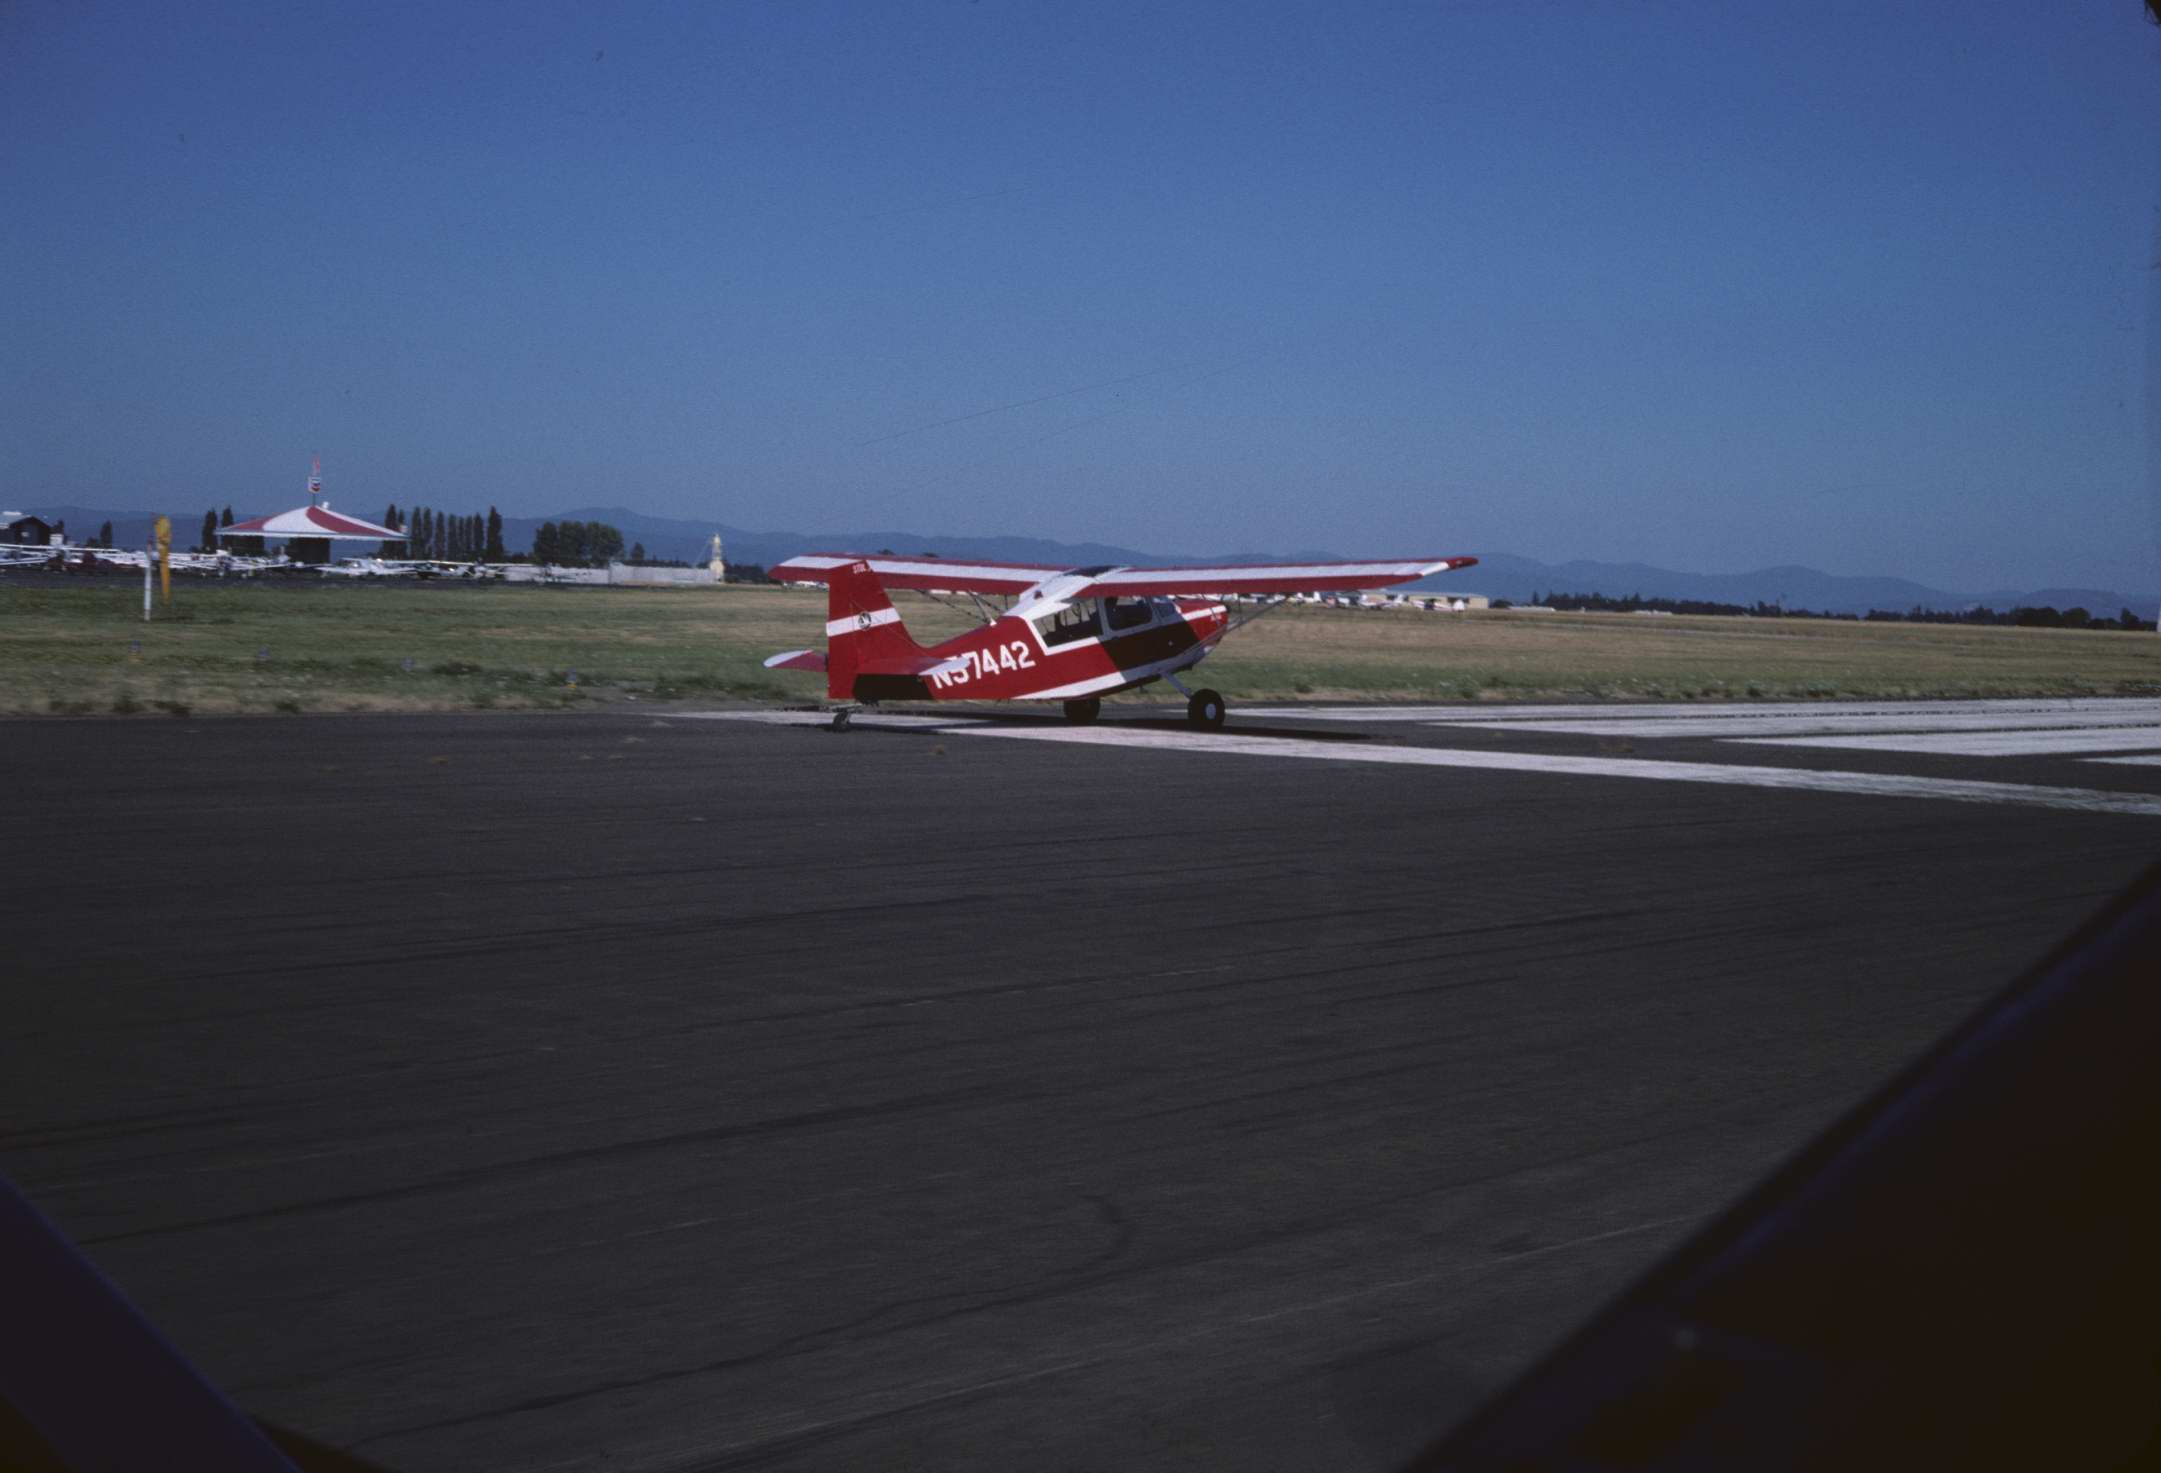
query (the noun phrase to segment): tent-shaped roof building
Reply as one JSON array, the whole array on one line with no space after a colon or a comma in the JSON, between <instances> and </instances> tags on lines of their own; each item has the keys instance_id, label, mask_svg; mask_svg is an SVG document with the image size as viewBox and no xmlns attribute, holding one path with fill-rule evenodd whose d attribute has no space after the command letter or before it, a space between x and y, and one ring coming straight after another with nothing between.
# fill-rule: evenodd
<instances>
[{"instance_id":1,"label":"tent-shaped roof building","mask_svg":"<svg viewBox=\"0 0 2161 1473\"><path fill-rule=\"evenodd\" d=\"M334 512L323 498L319 456L312 466L308 484L309 504L276 514L248 519L218 529L218 538L249 537L285 537L288 555L298 561L312 564L328 562L331 540L390 542L403 541L405 533L367 520Z\"/></svg>"},{"instance_id":2,"label":"tent-shaped roof building","mask_svg":"<svg viewBox=\"0 0 2161 1473\"><path fill-rule=\"evenodd\" d=\"M218 536L256 536L347 539L381 541L401 541L406 534L373 522L332 511L327 503L312 502L307 506L238 522L218 529Z\"/></svg>"}]
</instances>

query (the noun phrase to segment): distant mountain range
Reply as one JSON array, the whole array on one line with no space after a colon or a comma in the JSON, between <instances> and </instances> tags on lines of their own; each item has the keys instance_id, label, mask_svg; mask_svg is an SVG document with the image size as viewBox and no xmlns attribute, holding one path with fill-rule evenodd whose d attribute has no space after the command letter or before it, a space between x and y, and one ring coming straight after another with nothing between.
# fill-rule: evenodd
<instances>
[{"instance_id":1,"label":"distant mountain range","mask_svg":"<svg viewBox=\"0 0 2161 1473\"><path fill-rule=\"evenodd\" d=\"M2161 595L2089 588L1951 591L1900 578L1837 575L1794 565L1730 574L1691 573L1641 564L1577 560L1556 565L1506 553L1482 553L1479 567L1425 581L1416 587L1475 592L1519 602L1555 591L1741 604L1774 603L1793 609L1840 613L1927 608L1953 611L1979 605L2003 610L2019 606L2083 607L2110 616L2125 607L2151 618ZM1326 560L1347 555L1313 548L1207 554L1151 553L1111 545L999 536L960 536L893 530L827 534L753 531L710 522L654 517L621 507L572 508L548 518L505 517L505 541L512 549L527 549L543 519L607 522L656 559L702 561L712 534L719 532L730 564L768 566L800 553L823 550L874 552L1082 566L1105 564L1146 566L1173 563ZM65 518L71 537L80 541L110 519L119 545L140 545L148 535L149 514L68 506L34 505L20 508L51 520ZM175 544L192 546L199 530L199 518L175 517ZM235 506L242 518L277 508ZM380 507L358 513L377 518Z\"/></svg>"}]
</instances>

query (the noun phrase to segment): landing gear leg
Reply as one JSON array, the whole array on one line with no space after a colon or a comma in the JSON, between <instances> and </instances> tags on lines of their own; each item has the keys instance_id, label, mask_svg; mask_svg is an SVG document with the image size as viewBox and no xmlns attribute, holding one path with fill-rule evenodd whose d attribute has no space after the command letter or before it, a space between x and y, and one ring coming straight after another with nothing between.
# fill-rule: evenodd
<instances>
[{"instance_id":1,"label":"landing gear leg","mask_svg":"<svg viewBox=\"0 0 2161 1473\"><path fill-rule=\"evenodd\" d=\"M829 729L835 732L844 732L850 729L850 719L853 713L853 708L843 707L834 712Z\"/></svg>"},{"instance_id":2,"label":"landing gear leg","mask_svg":"<svg viewBox=\"0 0 2161 1473\"><path fill-rule=\"evenodd\" d=\"M1091 697L1082 699L1070 700L1063 703L1064 718L1071 724L1082 725L1094 723L1099 717L1102 704L1100 698Z\"/></svg>"},{"instance_id":3,"label":"landing gear leg","mask_svg":"<svg viewBox=\"0 0 2161 1473\"><path fill-rule=\"evenodd\" d=\"M1205 688L1197 692L1191 690L1173 673L1167 673L1163 678L1182 694L1188 697L1188 720L1194 727L1205 730L1218 730L1224 725L1227 714L1227 704L1218 691Z\"/></svg>"}]
</instances>

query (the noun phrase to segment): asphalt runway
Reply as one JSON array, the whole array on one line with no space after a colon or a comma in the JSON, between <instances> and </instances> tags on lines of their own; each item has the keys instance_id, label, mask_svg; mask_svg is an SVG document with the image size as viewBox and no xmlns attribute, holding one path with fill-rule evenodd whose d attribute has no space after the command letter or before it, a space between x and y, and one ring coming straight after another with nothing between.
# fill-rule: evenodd
<instances>
[{"instance_id":1,"label":"asphalt runway","mask_svg":"<svg viewBox=\"0 0 2161 1473\"><path fill-rule=\"evenodd\" d=\"M2161 750L2161 713L2037 703L1956 709L1980 725L1832 705L1754 715L1777 726L1700 730L1700 710L1238 712L1220 737L1143 713L1077 731L1036 716L864 719L843 735L771 713L72 721L0 722L10 1025L0 1036L0 1163L242 1406L394 1468L1386 1468L1436 1434L2133 878L2161 840L2161 765L2108 760ZM1955 732L1998 739L1971 750L1908 749ZM1786 744L1809 737L1893 737L1877 747Z\"/></svg>"}]
</instances>

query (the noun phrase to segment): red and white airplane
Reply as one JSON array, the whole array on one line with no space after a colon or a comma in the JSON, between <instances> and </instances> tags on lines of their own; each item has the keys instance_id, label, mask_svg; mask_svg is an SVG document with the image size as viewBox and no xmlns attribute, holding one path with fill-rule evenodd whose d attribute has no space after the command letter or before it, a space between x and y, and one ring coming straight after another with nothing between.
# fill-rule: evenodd
<instances>
[{"instance_id":1,"label":"red and white airplane","mask_svg":"<svg viewBox=\"0 0 2161 1473\"><path fill-rule=\"evenodd\" d=\"M833 701L866 705L889 700L1034 700L1062 702L1067 719L1081 724L1097 719L1103 696L1164 679L1188 697L1188 718L1196 727L1220 728L1227 712L1223 696L1212 690L1190 691L1177 676L1209 655L1227 633L1259 614L1234 619L1224 597L1362 590L1402 583L1476 563L1472 557L1387 561L1229 566L1064 568L1042 565L809 553L769 569L775 581L828 584L827 649L784 652L765 661L766 667L825 672ZM983 617L981 626L927 649L908 635L887 589L971 595ZM983 608L984 595L1013 600L1002 613ZM835 728L846 727L849 705L836 712Z\"/></svg>"}]
</instances>

